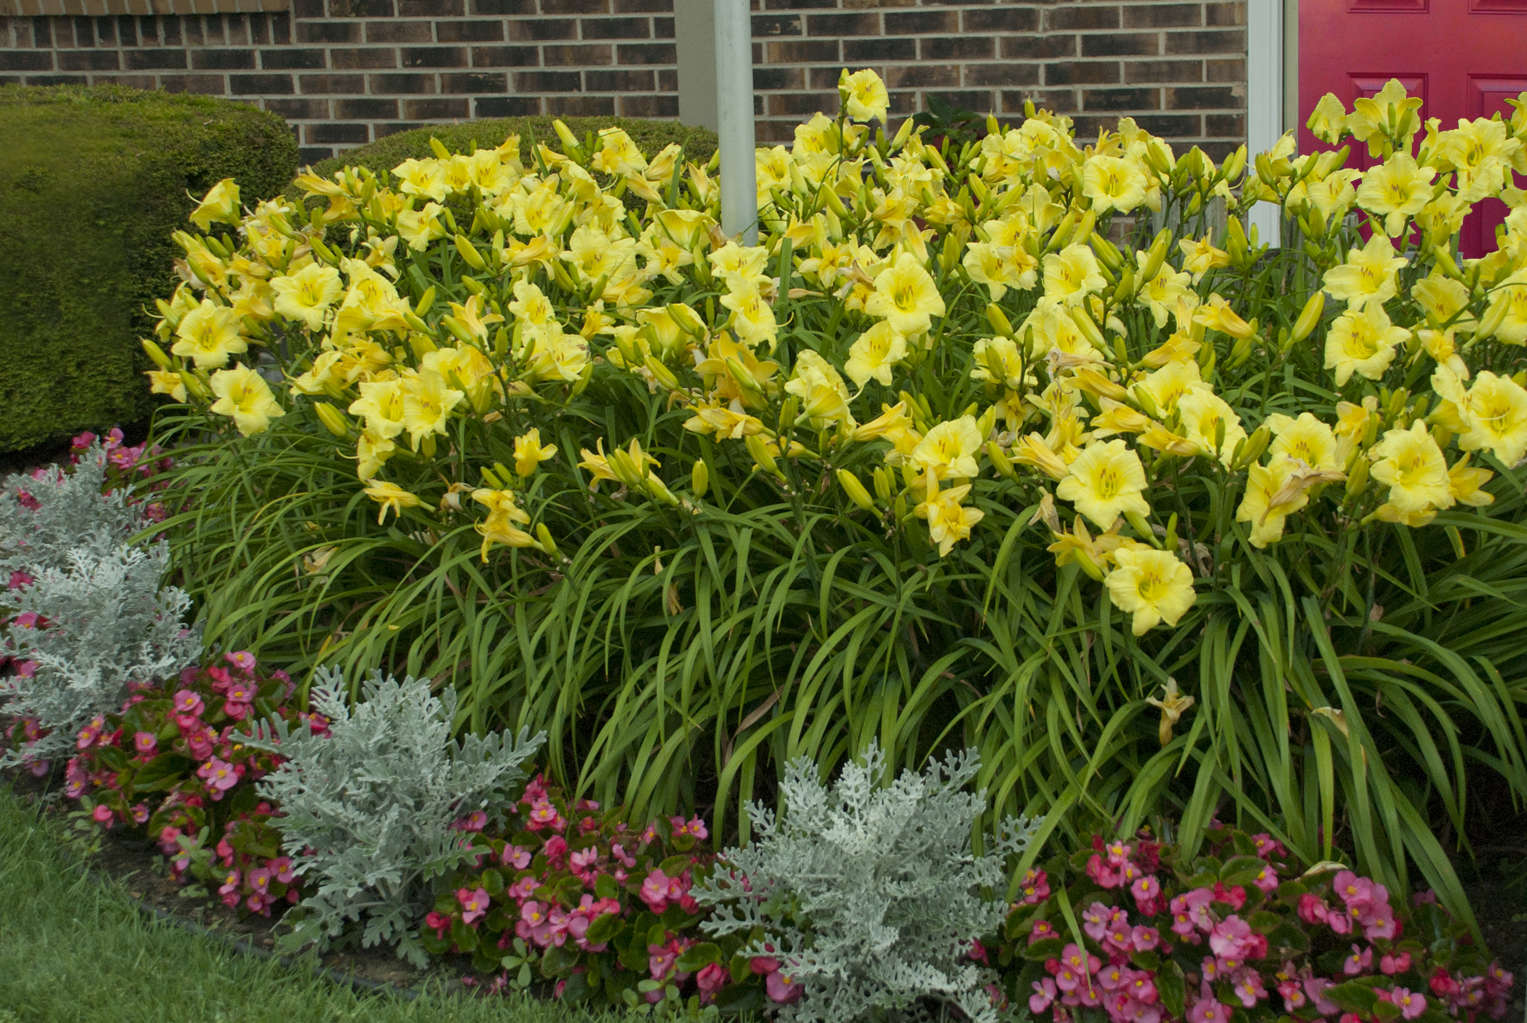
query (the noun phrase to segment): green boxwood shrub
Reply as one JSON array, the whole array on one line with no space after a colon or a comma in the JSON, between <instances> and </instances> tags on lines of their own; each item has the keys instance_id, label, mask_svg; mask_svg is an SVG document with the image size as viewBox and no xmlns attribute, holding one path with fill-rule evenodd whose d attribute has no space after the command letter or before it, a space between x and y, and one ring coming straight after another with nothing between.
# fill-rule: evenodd
<instances>
[{"instance_id":1,"label":"green boxwood shrub","mask_svg":"<svg viewBox=\"0 0 1527 1023\"><path fill-rule=\"evenodd\" d=\"M209 187L224 177L236 177L248 203L279 193L296 171L296 143L281 117L227 101L106 86L88 88L0 86L0 217L8 241L0 253L0 276L7 284L0 296L0 400L8 412L0 424L0 450L17 450L56 440L76 431L143 419L150 409L150 393L141 371L147 364L136 340L152 329L153 300L172 288L172 263L178 252L170 238Z\"/></svg>"},{"instance_id":2,"label":"green boxwood shrub","mask_svg":"<svg viewBox=\"0 0 1527 1023\"><path fill-rule=\"evenodd\" d=\"M522 160L529 163L533 146L540 141L559 148L551 116L538 116L480 120L457 124L429 126L393 134L313 165L313 171L326 178L344 167L363 167L380 174L385 182L391 169L406 159L433 157L429 139L435 137L450 151L464 153L476 148L495 148L511 135L520 135ZM670 143L680 143L687 161L705 163L717 151L717 136L708 129L683 125L673 121L587 117L570 117L562 120L579 139L612 125L622 127L644 154L653 155Z\"/></svg>"}]
</instances>

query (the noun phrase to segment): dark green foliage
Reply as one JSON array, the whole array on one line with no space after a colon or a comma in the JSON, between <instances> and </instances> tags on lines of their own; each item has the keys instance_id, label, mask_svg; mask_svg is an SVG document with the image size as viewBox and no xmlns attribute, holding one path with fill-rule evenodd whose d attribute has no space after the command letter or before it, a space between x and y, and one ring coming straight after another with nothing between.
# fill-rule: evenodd
<instances>
[{"instance_id":1,"label":"dark green foliage","mask_svg":"<svg viewBox=\"0 0 1527 1023\"><path fill-rule=\"evenodd\" d=\"M482 120L456 124L430 126L391 135L313 165L313 171L326 178L345 166L369 168L391 182L390 170L409 157L420 158L434 156L429 143L431 136L441 141L449 151L464 153L483 148L497 148L512 133L520 136L522 159L529 165L534 144L542 141L561 152L550 115ZM686 126L672 121L589 117L570 117L562 120L580 140L602 128L612 126L622 127L646 156L652 156L672 142L682 145L686 160L704 164L717 149L717 136L709 129Z\"/></svg>"},{"instance_id":2,"label":"dark green foliage","mask_svg":"<svg viewBox=\"0 0 1527 1023\"><path fill-rule=\"evenodd\" d=\"M172 262L177 252L170 238L209 187L224 177L236 177L247 203L278 194L295 172L296 144L282 119L249 106L208 98L138 91L115 86L49 88L0 86L0 217L7 239L0 258L0 366L0 401L8 412L0 426L0 450L16 450L66 436L79 430L141 420L151 407L137 338L150 334L152 301L172 291Z\"/></svg>"}]
</instances>

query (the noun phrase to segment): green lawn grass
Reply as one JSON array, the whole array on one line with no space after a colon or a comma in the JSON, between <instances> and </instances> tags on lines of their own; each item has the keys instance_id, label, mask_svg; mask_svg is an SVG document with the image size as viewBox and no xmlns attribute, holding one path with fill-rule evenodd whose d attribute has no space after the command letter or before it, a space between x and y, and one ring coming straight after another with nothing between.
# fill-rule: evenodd
<instances>
[{"instance_id":1,"label":"green lawn grass","mask_svg":"<svg viewBox=\"0 0 1527 1023\"><path fill-rule=\"evenodd\" d=\"M118 884L91 876L79 851L69 846L64 831L0 784L0 1023L218 1023L293 1023L315 1021L507 1023L612 1023L629 1018L619 1012L583 1013L563 1005L516 998L482 1000L430 991L414 1000L392 993L362 992L327 979L300 963L288 966L274 959L242 953L227 943L145 915Z\"/></svg>"}]
</instances>

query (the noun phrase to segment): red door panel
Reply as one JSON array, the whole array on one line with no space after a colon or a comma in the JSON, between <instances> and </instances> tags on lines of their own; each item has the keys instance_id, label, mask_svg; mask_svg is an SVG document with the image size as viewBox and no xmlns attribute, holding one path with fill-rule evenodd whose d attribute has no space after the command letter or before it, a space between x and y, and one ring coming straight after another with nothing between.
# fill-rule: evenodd
<instances>
[{"instance_id":1,"label":"red door panel","mask_svg":"<svg viewBox=\"0 0 1527 1023\"><path fill-rule=\"evenodd\" d=\"M1399 78L1411 95L1422 98L1421 118L1439 117L1443 128L1454 128L1460 119L1511 113L1504 101L1527 89L1527 0L1299 0L1299 108L1302 121L1325 92L1333 92L1350 111L1354 99L1375 94L1390 77ZM1464 256L1476 256L1493 247L1494 227L1505 217L1504 203L1483 202L1465 224L1460 241ZM1300 123L1300 149L1307 152L1320 145ZM1371 165L1365 151L1353 153L1352 166Z\"/></svg>"}]
</instances>

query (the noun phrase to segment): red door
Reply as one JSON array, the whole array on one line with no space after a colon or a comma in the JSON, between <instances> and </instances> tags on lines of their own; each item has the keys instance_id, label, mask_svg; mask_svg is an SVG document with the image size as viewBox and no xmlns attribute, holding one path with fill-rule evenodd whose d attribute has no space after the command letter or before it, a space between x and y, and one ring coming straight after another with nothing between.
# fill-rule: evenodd
<instances>
[{"instance_id":1,"label":"red door","mask_svg":"<svg viewBox=\"0 0 1527 1023\"><path fill-rule=\"evenodd\" d=\"M1302 124L1322 95L1332 91L1349 111L1355 99L1376 94L1389 78L1399 78L1409 94L1423 99L1420 118L1439 117L1443 128L1454 128L1459 120L1487 117L1499 110L1508 119L1512 111L1504 103L1527 89L1527 0L1298 0L1300 148L1307 153L1319 145ZM1464 255L1477 256L1494 247L1494 227L1504 219L1506 207L1496 200L1485 200L1465 223L1460 241ZM1350 166L1369 164L1365 151L1354 153Z\"/></svg>"}]
</instances>

